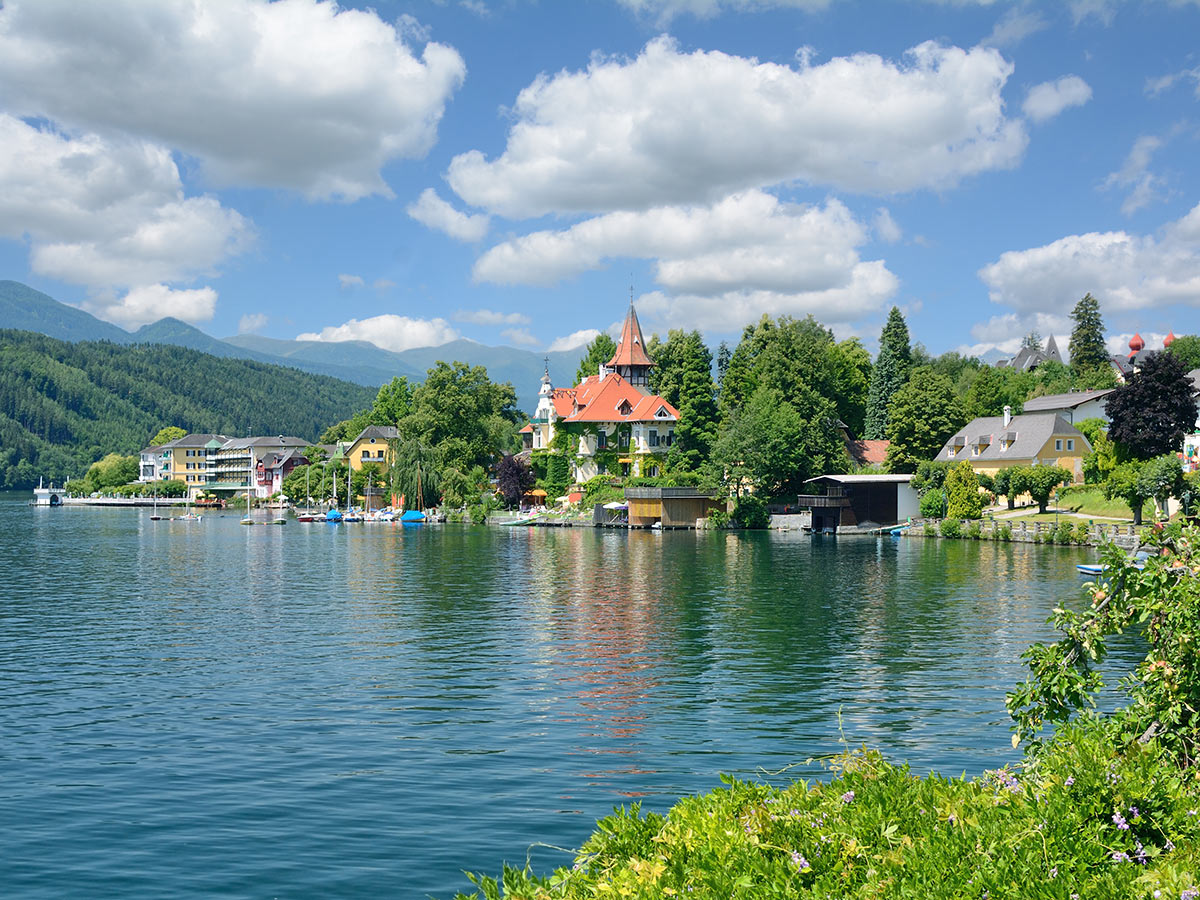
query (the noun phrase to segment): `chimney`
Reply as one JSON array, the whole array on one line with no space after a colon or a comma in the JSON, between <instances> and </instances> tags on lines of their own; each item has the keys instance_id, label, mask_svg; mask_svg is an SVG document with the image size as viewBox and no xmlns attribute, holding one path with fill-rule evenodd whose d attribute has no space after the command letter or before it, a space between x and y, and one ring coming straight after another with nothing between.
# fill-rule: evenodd
<instances>
[{"instance_id":1,"label":"chimney","mask_svg":"<svg viewBox=\"0 0 1200 900\"><path fill-rule=\"evenodd\" d=\"M1010 425L1012 418L1012 410L1011 406L1007 405L1003 408L1003 422L1005 429Z\"/></svg>"}]
</instances>

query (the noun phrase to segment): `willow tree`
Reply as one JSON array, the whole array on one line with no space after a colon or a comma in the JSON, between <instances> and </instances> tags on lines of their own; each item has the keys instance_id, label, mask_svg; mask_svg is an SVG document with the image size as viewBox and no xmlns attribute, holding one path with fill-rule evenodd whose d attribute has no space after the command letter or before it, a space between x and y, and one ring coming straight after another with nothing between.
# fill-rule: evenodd
<instances>
[{"instance_id":1,"label":"willow tree","mask_svg":"<svg viewBox=\"0 0 1200 900\"><path fill-rule=\"evenodd\" d=\"M436 450L416 439L398 439L389 442L389 462L386 478L392 494L404 498L403 503L407 508L422 509L438 505L440 494L441 461Z\"/></svg>"}]
</instances>

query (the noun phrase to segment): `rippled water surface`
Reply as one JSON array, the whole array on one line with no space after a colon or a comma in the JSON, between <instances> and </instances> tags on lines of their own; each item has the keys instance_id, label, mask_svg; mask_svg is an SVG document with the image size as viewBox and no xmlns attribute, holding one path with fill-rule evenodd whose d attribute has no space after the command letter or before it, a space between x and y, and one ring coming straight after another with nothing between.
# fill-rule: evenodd
<instances>
[{"instance_id":1,"label":"rippled water surface","mask_svg":"<svg viewBox=\"0 0 1200 900\"><path fill-rule=\"evenodd\" d=\"M0 569L7 575L0 609L0 882L5 897L446 897L470 887L461 870L498 871L502 860L522 865L535 842L575 848L613 806L634 801L662 811L679 795L710 790L723 772L785 780L822 771L804 760L839 749L839 718L846 742L876 746L919 771L976 772L1011 758L1003 692L1023 675L1018 656L1031 640L1049 636L1045 621L1056 601L1075 595L1081 550L964 542L811 538L793 534L654 533L575 529L289 525L241 528L235 513L197 523L149 521L149 510L31 509L24 496L0 495ZM571 857L535 847L532 862L543 871Z\"/></svg>"}]
</instances>

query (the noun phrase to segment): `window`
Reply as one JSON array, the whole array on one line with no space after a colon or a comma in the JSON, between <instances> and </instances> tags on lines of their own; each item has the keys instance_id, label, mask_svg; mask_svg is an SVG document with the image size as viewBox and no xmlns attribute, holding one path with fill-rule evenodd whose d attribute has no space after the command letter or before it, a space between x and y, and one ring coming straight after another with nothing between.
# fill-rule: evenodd
<instances>
[{"instance_id":1,"label":"window","mask_svg":"<svg viewBox=\"0 0 1200 900\"><path fill-rule=\"evenodd\" d=\"M630 433L626 431L622 431L619 436L619 448L622 450L628 449L630 445Z\"/></svg>"},{"instance_id":2,"label":"window","mask_svg":"<svg viewBox=\"0 0 1200 900\"><path fill-rule=\"evenodd\" d=\"M659 437L657 429L649 429L648 444L651 447L659 447Z\"/></svg>"},{"instance_id":3,"label":"window","mask_svg":"<svg viewBox=\"0 0 1200 900\"><path fill-rule=\"evenodd\" d=\"M1074 439L1066 439L1066 448L1068 451L1072 451L1075 449L1074 444L1075 444Z\"/></svg>"},{"instance_id":4,"label":"window","mask_svg":"<svg viewBox=\"0 0 1200 900\"><path fill-rule=\"evenodd\" d=\"M596 445L598 450L607 450L607 434L603 431L599 431L597 435L597 440Z\"/></svg>"},{"instance_id":5,"label":"window","mask_svg":"<svg viewBox=\"0 0 1200 900\"><path fill-rule=\"evenodd\" d=\"M669 430L667 433L665 442L667 447L671 447L673 443L673 437L674 433L673 430Z\"/></svg>"},{"instance_id":6,"label":"window","mask_svg":"<svg viewBox=\"0 0 1200 900\"><path fill-rule=\"evenodd\" d=\"M948 457L953 458L956 456L957 448L953 446L948 448Z\"/></svg>"},{"instance_id":7,"label":"window","mask_svg":"<svg viewBox=\"0 0 1200 900\"><path fill-rule=\"evenodd\" d=\"M1055 451L1063 451L1063 439L1055 439Z\"/></svg>"},{"instance_id":8,"label":"window","mask_svg":"<svg viewBox=\"0 0 1200 900\"><path fill-rule=\"evenodd\" d=\"M659 476L659 468L655 465L650 465L647 472L648 477L654 478Z\"/></svg>"}]
</instances>

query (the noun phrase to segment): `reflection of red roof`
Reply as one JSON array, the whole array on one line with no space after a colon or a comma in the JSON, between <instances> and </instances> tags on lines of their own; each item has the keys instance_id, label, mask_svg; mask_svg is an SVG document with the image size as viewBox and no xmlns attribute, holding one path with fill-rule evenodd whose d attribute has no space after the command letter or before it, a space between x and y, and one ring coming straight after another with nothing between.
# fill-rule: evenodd
<instances>
[{"instance_id":1,"label":"reflection of red roof","mask_svg":"<svg viewBox=\"0 0 1200 900\"><path fill-rule=\"evenodd\" d=\"M608 368L614 368L618 366L654 366L645 351L642 333L634 308L631 302L623 327L621 338L614 355L607 363Z\"/></svg>"},{"instance_id":2,"label":"reflection of red roof","mask_svg":"<svg viewBox=\"0 0 1200 900\"><path fill-rule=\"evenodd\" d=\"M644 393L618 374L610 373L603 380L591 375L573 389L555 390L553 397L556 412L568 422L638 422L659 420L658 413L662 409L670 420L678 420L679 412L661 397Z\"/></svg>"},{"instance_id":3,"label":"reflection of red roof","mask_svg":"<svg viewBox=\"0 0 1200 900\"><path fill-rule=\"evenodd\" d=\"M890 440L857 440L847 442L847 448L853 460L860 465L877 465L885 462Z\"/></svg>"}]
</instances>

